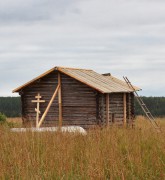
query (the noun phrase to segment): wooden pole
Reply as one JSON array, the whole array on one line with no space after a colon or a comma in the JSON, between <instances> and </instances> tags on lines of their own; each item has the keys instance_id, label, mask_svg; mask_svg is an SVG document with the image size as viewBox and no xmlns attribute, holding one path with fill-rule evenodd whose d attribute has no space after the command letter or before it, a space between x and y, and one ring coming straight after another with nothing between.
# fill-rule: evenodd
<instances>
[{"instance_id":1,"label":"wooden pole","mask_svg":"<svg viewBox=\"0 0 165 180\"><path fill-rule=\"evenodd\" d=\"M109 124L109 109L110 108L109 101L109 94L106 94L106 125L108 128Z\"/></svg>"},{"instance_id":2,"label":"wooden pole","mask_svg":"<svg viewBox=\"0 0 165 180\"><path fill-rule=\"evenodd\" d=\"M61 75L62 74L58 73L58 83L59 87L58 96L59 110L59 127L62 127L62 99L61 86Z\"/></svg>"},{"instance_id":3,"label":"wooden pole","mask_svg":"<svg viewBox=\"0 0 165 180\"><path fill-rule=\"evenodd\" d=\"M124 93L123 96L123 103L124 113L123 124L125 128L127 126L127 122L126 109L126 93Z\"/></svg>"},{"instance_id":4,"label":"wooden pole","mask_svg":"<svg viewBox=\"0 0 165 180\"><path fill-rule=\"evenodd\" d=\"M49 103L45 111L40 120L38 124L38 129L40 127L44 120L53 102L55 98L60 87L60 85L58 85Z\"/></svg>"}]
</instances>

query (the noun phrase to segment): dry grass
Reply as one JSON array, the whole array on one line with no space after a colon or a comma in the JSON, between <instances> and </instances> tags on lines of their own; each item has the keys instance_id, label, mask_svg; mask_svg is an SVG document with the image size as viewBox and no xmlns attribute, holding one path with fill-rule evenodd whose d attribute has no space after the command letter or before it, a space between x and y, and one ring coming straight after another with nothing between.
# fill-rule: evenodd
<instances>
[{"instance_id":1,"label":"dry grass","mask_svg":"<svg viewBox=\"0 0 165 180\"><path fill-rule=\"evenodd\" d=\"M115 128L89 131L87 136L69 134L53 133L33 133L29 132L25 133L11 133L7 127L1 127L0 132L0 179L76 179L74 180L83 179L132 179L137 179L141 180L146 179L165 179L165 122L160 119L158 120L162 128L163 133L157 133L149 124L143 117L138 117L136 129L121 129Z\"/></svg>"},{"instance_id":2,"label":"dry grass","mask_svg":"<svg viewBox=\"0 0 165 180\"><path fill-rule=\"evenodd\" d=\"M17 123L22 124L22 119L19 117L15 117L17 118L7 118L7 122L13 123Z\"/></svg>"}]
</instances>

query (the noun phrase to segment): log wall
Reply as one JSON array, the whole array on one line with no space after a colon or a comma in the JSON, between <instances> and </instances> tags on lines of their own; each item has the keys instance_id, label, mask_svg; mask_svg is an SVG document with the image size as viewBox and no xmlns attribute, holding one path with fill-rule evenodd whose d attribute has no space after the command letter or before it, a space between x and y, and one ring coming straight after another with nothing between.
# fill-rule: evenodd
<instances>
[{"instance_id":1,"label":"log wall","mask_svg":"<svg viewBox=\"0 0 165 180\"><path fill-rule=\"evenodd\" d=\"M97 96L97 92L86 85L68 76L61 74L62 92L62 101L63 125L77 125L86 128L92 127L98 124L97 117L97 102L96 100ZM36 82L32 84L24 89L21 96L22 102L22 109L23 121L25 125L29 124L35 127L36 111L35 113L36 103L30 102L35 99L35 97L39 92L42 97L42 99L47 101L44 103L40 103L40 107L41 113L40 118L44 112L57 86L58 82L58 77L57 72L53 72ZM43 126L58 126L59 113L58 110L58 96L57 96L50 109L44 121Z\"/></svg>"},{"instance_id":2,"label":"log wall","mask_svg":"<svg viewBox=\"0 0 165 180\"><path fill-rule=\"evenodd\" d=\"M123 97L123 93L112 93L110 94L109 95L109 124L111 125L115 124L116 125L122 126L124 122L124 106ZM134 94L132 93L127 93L126 96L126 117L127 125L134 125ZM106 126L107 122L106 117L106 96L103 94L99 94L99 117L100 117L99 121L102 125Z\"/></svg>"},{"instance_id":3,"label":"log wall","mask_svg":"<svg viewBox=\"0 0 165 180\"><path fill-rule=\"evenodd\" d=\"M96 98L97 92L86 85L78 81L63 74L62 73L61 79L62 77L62 101L63 107L63 125L71 125L71 124L80 126L86 128L92 127L98 124L97 119L97 115L96 108L97 110Z\"/></svg>"}]
</instances>

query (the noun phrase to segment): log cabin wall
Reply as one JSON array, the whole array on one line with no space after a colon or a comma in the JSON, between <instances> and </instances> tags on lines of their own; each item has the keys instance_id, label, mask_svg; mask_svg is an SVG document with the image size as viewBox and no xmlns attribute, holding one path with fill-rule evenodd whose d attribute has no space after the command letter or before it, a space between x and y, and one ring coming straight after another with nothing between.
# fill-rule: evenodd
<instances>
[{"instance_id":1,"label":"log cabin wall","mask_svg":"<svg viewBox=\"0 0 165 180\"><path fill-rule=\"evenodd\" d=\"M122 125L123 123L124 114L123 107L123 93L113 93L109 94L109 125L115 124L118 125ZM101 120L100 120L103 126L106 126L107 121L106 118L106 95L104 94L100 94L99 104L100 106L100 114Z\"/></svg>"},{"instance_id":2,"label":"log cabin wall","mask_svg":"<svg viewBox=\"0 0 165 180\"><path fill-rule=\"evenodd\" d=\"M63 125L71 125L71 124L80 126L84 128L89 128L97 125L98 124L97 117L97 91L94 90L88 86L70 77L63 74L61 75L62 85L62 94L63 114Z\"/></svg>"},{"instance_id":3,"label":"log cabin wall","mask_svg":"<svg viewBox=\"0 0 165 180\"><path fill-rule=\"evenodd\" d=\"M72 78L61 73L62 93L62 107L63 121L63 125L76 125L80 126L84 128L89 128L95 126L99 123L97 118L98 114L97 107L98 107L97 102L97 92L91 88L84 84ZM42 97L42 99L47 101L45 103L41 103L40 106L41 115L43 114L56 88L58 83L58 75L55 71L35 82L24 89L21 94L22 104L22 111L23 121L25 125L35 126L36 114L35 109L37 104L30 102L35 99L35 97L39 92ZM50 109L43 123L43 126L58 126L58 122L59 118L58 116L59 112L58 111L58 96L57 96Z\"/></svg>"},{"instance_id":4,"label":"log cabin wall","mask_svg":"<svg viewBox=\"0 0 165 180\"><path fill-rule=\"evenodd\" d=\"M109 125L113 125L114 124L118 126L123 126L124 116L124 110L123 93L113 93L109 94ZM126 119L127 125L134 125L134 94L132 93L127 93L126 96ZM107 121L106 120L106 99L105 94L99 94L99 121L101 125L106 126Z\"/></svg>"}]
</instances>

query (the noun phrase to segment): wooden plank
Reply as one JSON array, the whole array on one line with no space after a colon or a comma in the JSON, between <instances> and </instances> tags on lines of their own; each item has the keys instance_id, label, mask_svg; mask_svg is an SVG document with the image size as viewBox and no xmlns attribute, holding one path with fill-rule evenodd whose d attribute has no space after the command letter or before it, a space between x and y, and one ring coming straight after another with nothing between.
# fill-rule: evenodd
<instances>
[{"instance_id":1,"label":"wooden plank","mask_svg":"<svg viewBox=\"0 0 165 180\"><path fill-rule=\"evenodd\" d=\"M33 100L30 102L36 103L45 102L45 100L41 100L37 99L39 100Z\"/></svg>"},{"instance_id":2,"label":"wooden plank","mask_svg":"<svg viewBox=\"0 0 165 180\"><path fill-rule=\"evenodd\" d=\"M126 97L126 93L123 93L123 105L124 113L123 124L125 128L127 125L127 114L126 109L127 111L126 107L127 107Z\"/></svg>"},{"instance_id":3,"label":"wooden plank","mask_svg":"<svg viewBox=\"0 0 165 180\"><path fill-rule=\"evenodd\" d=\"M61 88L61 76L59 72L58 75L58 83L59 87L58 96L59 110L59 127L62 127L62 101Z\"/></svg>"},{"instance_id":4,"label":"wooden plank","mask_svg":"<svg viewBox=\"0 0 165 180\"><path fill-rule=\"evenodd\" d=\"M109 126L109 116L110 118L109 113L109 107L110 109L109 100L109 94L106 94L106 126Z\"/></svg>"},{"instance_id":5,"label":"wooden plank","mask_svg":"<svg viewBox=\"0 0 165 180\"><path fill-rule=\"evenodd\" d=\"M45 111L40 120L38 124L38 129L40 127L44 120L53 102L57 94L60 87L60 85L58 85L49 103Z\"/></svg>"},{"instance_id":6,"label":"wooden plank","mask_svg":"<svg viewBox=\"0 0 165 180\"><path fill-rule=\"evenodd\" d=\"M39 93L38 95L34 97L37 99L41 99L42 97L42 95L41 97Z\"/></svg>"}]
</instances>

